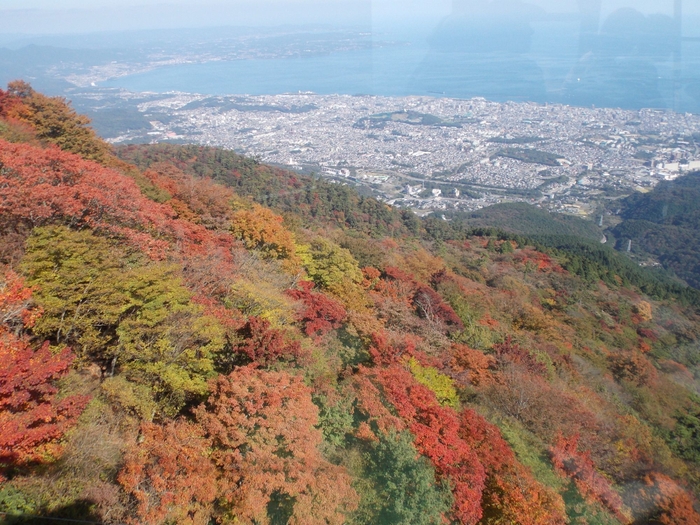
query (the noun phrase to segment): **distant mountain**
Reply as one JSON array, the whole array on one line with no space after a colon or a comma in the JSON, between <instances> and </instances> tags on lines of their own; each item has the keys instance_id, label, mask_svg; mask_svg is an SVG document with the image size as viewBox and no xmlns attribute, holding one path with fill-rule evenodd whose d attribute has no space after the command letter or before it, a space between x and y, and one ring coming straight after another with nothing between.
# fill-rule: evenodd
<instances>
[{"instance_id":1,"label":"distant mountain","mask_svg":"<svg viewBox=\"0 0 700 525\"><path fill-rule=\"evenodd\" d=\"M700 172L695 172L672 181L660 183L651 193L633 195L623 200L622 216L625 220L612 231L618 241L618 247L625 249L631 239L633 253L650 254L657 258L662 265L696 288L700 288Z\"/></svg>"}]
</instances>

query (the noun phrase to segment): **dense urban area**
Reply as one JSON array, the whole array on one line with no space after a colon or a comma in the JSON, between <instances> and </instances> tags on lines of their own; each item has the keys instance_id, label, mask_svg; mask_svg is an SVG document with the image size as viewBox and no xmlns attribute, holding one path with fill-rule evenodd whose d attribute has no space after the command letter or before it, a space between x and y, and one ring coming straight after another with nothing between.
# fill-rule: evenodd
<instances>
[{"instance_id":1,"label":"dense urban area","mask_svg":"<svg viewBox=\"0 0 700 525\"><path fill-rule=\"evenodd\" d=\"M653 109L635 111L603 108L579 108L562 105L487 101L481 98L465 100L425 97L394 97L300 94L214 97L181 93L158 95L123 92L108 94L136 105L150 123L150 129L131 130L111 139L112 143L176 141L198 143L231 149L269 163L290 166L301 171L314 172L339 183L364 186L386 202L419 210L453 209L474 210L499 202L517 201L536 202L549 209L584 215L592 213L601 201L652 188L660 181L673 179L685 172L700 168L700 116Z\"/></svg>"}]
</instances>

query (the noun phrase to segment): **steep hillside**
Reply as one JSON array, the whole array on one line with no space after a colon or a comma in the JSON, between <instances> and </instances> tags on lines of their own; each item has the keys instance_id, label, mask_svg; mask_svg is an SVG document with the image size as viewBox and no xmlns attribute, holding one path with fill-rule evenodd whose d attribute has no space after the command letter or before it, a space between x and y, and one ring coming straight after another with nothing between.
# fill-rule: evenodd
<instances>
[{"instance_id":1,"label":"steep hillside","mask_svg":"<svg viewBox=\"0 0 700 525\"><path fill-rule=\"evenodd\" d=\"M542 252L524 237L476 229L435 218L422 221L342 188L340 194L320 181L299 178L218 150L195 147L133 147L114 155L61 100L49 99L71 122L58 137L41 133L47 116L30 106L41 97L26 87L0 93L0 511L6 523L52 523L51 518L107 523L154 524L524 524L700 523L696 498L700 492L700 316L683 289L660 284L656 299L639 290L648 274L634 274L599 252L550 246ZM101 147L96 158L83 151L88 137Z\"/></svg>"},{"instance_id":2,"label":"steep hillside","mask_svg":"<svg viewBox=\"0 0 700 525\"><path fill-rule=\"evenodd\" d=\"M671 270L695 288L700 288L700 171L680 177L673 181L660 183L654 190L646 194L635 194L623 200L621 215L625 220L612 231L619 240L621 249L626 249L628 240L632 240L633 253L651 254L666 268Z\"/></svg>"}]
</instances>

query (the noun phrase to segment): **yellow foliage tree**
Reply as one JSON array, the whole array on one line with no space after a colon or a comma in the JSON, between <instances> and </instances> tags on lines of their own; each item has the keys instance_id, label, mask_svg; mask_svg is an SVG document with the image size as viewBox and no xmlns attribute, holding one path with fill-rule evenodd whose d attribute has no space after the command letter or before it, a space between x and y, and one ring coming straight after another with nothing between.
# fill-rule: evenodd
<instances>
[{"instance_id":1,"label":"yellow foliage tree","mask_svg":"<svg viewBox=\"0 0 700 525\"><path fill-rule=\"evenodd\" d=\"M417 382L425 386L435 393L439 403L444 406L448 406L456 409L459 408L459 402L458 395L451 378L441 373L436 368L423 366L413 357L408 360L408 367Z\"/></svg>"}]
</instances>

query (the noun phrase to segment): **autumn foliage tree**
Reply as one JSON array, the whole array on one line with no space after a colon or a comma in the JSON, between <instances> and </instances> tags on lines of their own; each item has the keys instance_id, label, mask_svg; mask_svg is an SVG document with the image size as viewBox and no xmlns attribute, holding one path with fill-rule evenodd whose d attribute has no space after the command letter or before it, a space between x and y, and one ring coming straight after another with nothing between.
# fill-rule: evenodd
<instances>
[{"instance_id":1,"label":"autumn foliage tree","mask_svg":"<svg viewBox=\"0 0 700 525\"><path fill-rule=\"evenodd\" d=\"M0 118L7 118L10 113L12 112L15 107L21 104L19 97L15 96L11 93L7 91L0 89Z\"/></svg>"},{"instance_id":2,"label":"autumn foliage tree","mask_svg":"<svg viewBox=\"0 0 700 525\"><path fill-rule=\"evenodd\" d=\"M609 367L615 378L619 380L625 380L633 382L639 385L653 385L657 379L658 374L652 363L645 356L638 352L632 351L615 353L609 357Z\"/></svg>"},{"instance_id":3,"label":"autumn foliage tree","mask_svg":"<svg viewBox=\"0 0 700 525\"><path fill-rule=\"evenodd\" d=\"M337 293L343 289L343 285L361 283L363 279L362 273L357 262L349 251L324 238L316 238L309 245L300 247L299 253L300 257L309 277L319 286Z\"/></svg>"},{"instance_id":4,"label":"autumn foliage tree","mask_svg":"<svg viewBox=\"0 0 700 525\"><path fill-rule=\"evenodd\" d=\"M545 375L547 371L546 366L535 358L529 351L513 341L512 337L508 336L504 342L496 344L493 348L494 354L499 365L503 367L510 363L521 366L531 373L541 375Z\"/></svg>"},{"instance_id":5,"label":"autumn foliage tree","mask_svg":"<svg viewBox=\"0 0 700 525\"><path fill-rule=\"evenodd\" d=\"M44 312L34 328L35 334L52 340L54 344L69 344L78 355L107 359L110 345L115 339L115 330L121 317L130 305L121 285L126 278L122 260L125 254L120 247L106 239L95 235L90 230L72 231L62 226L48 226L34 229L26 244L26 253L20 266L30 284L37 287L34 297Z\"/></svg>"},{"instance_id":6,"label":"autumn foliage tree","mask_svg":"<svg viewBox=\"0 0 700 525\"><path fill-rule=\"evenodd\" d=\"M90 121L86 116L77 114L64 99L57 97L48 97L32 89L30 85L22 81L13 81L8 86L7 94L20 100L22 104L16 105L9 111L10 115L14 116L32 125L35 129L38 138L57 145L64 150L78 154L87 159L104 162L110 154L110 148L108 144L100 139L89 126Z\"/></svg>"},{"instance_id":7,"label":"autumn foliage tree","mask_svg":"<svg viewBox=\"0 0 700 525\"><path fill-rule=\"evenodd\" d=\"M468 384L476 386L484 386L492 383L494 380L493 372L496 367L496 359L492 356L463 344L454 344L451 349L448 359L450 369L457 380L463 384Z\"/></svg>"},{"instance_id":8,"label":"autumn foliage tree","mask_svg":"<svg viewBox=\"0 0 700 525\"><path fill-rule=\"evenodd\" d=\"M25 306L30 293L18 276L9 272L0 285L0 316L3 321L0 325L0 467L5 467L50 459L59 453L58 442L68 428L74 424L89 400L84 396L70 396L59 399L57 395L59 391L55 383L67 374L73 360L70 350L66 348L57 353L53 353L47 342L35 351L29 345L26 339L18 335L11 321L22 320L25 327L31 326L35 315Z\"/></svg>"},{"instance_id":9,"label":"autumn foliage tree","mask_svg":"<svg viewBox=\"0 0 700 525\"><path fill-rule=\"evenodd\" d=\"M304 306L303 310L298 313L297 320L303 324L305 333L309 336L317 338L323 336L332 330L340 327L347 314L343 305L322 293L313 291L314 283L307 281L299 282L298 289L287 290L289 296L302 302Z\"/></svg>"},{"instance_id":10,"label":"autumn foliage tree","mask_svg":"<svg viewBox=\"0 0 700 525\"><path fill-rule=\"evenodd\" d=\"M222 230L230 228L233 213L232 204L235 200L234 192L216 183L210 178L198 177L193 174L188 174L169 163L157 163L143 173L143 177L147 178L159 191L158 200L165 201L177 213L179 218L201 224L210 229L217 229Z\"/></svg>"},{"instance_id":11,"label":"autumn foliage tree","mask_svg":"<svg viewBox=\"0 0 700 525\"><path fill-rule=\"evenodd\" d=\"M288 342L282 330L271 328L269 321L252 316L236 333L243 340L236 347L237 352L245 356L254 363L265 366L279 360L292 360L301 356L302 350L299 341Z\"/></svg>"},{"instance_id":12,"label":"autumn foliage tree","mask_svg":"<svg viewBox=\"0 0 700 525\"><path fill-rule=\"evenodd\" d=\"M214 317L204 313L204 307L192 302L192 294L184 287L176 266L148 261L137 264L134 256L130 267L124 267L125 251L115 243L86 229L74 231L62 226L36 228L27 242L27 252L21 266L32 285L39 286L35 299L44 308L44 315L36 322L35 332L57 344L70 344L81 359L90 359L100 365L107 374L123 373L133 381L147 385L162 409L177 412L190 398L206 394L207 380L214 375L213 358L225 345L223 329Z\"/></svg>"},{"instance_id":13,"label":"autumn foliage tree","mask_svg":"<svg viewBox=\"0 0 700 525\"><path fill-rule=\"evenodd\" d=\"M416 449L431 461L439 478L446 480L452 487L454 501L451 514L457 522L468 525L477 523L482 517L481 499L486 477L483 466L474 451L459 435L460 424L456 412L450 408L441 406L433 392L423 385L417 383L408 371L398 365L394 365L376 371L376 377L387 397L414 436Z\"/></svg>"},{"instance_id":14,"label":"autumn foliage tree","mask_svg":"<svg viewBox=\"0 0 700 525\"><path fill-rule=\"evenodd\" d=\"M382 281L376 286L376 290L383 296L399 302L404 302L414 309L417 315L431 323L443 323L449 331L456 331L463 330L464 326L462 321L450 305L446 303L440 295L433 288L418 282L400 268L389 266L384 269ZM440 282L439 276L436 282Z\"/></svg>"},{"instance_id":15,"label":"autumn foliage tree","mask_svg":"<svg viewBox=\"0 0 700 525\"><path fill-rule=\"evenodd\" d=\"M460 436L474 449L485 469L486 479L482 501L483 517L480 523L487 525L518 523L522 525L548 525L563 524L567 522L563 499L552 490L542 485L535 480L531 472L518 462L513 451L503 438L499 429L473 410L467 409L462 412L460 419Z\"/></svg>"},{"instance_id":16,"label":"autumn foliage tree","mask_svg":"<svg viewBox=\"0 0 700 525\"><path fill-rule=\"evenodd\" d=\"M220 498L231 514L246 524L288 523L298 525L339 525L345 522L345 513L354 509L357 503L357 496L344 469L328 462L320 455L321 432L315 428L318 423L318 410L311 399L311 391L300 379L283 372L273 372L242 366L227 376L221 376L211 383L212 393L207 403L196 410L196 415L212 444L212 459L220 471Z\"/></svg>"},{"instance_id":17,"label":"autumn foliage tree","mask_svg":"<svg viewBox=\"0 0 700 525\"><path fill-rule=\"evenodd\" d=\"M384 331L370 335L371 343L368 351L371 358L375 365L388 365L402 362L414 356L416 351L415 342L409 335L397 336Z\"/></svg>"},{"instance_id":18,"label":"autumn foliage tree","mask_svg":"<svg viewBox=\"0 0 700 525\"><path fill-rule=\"evenodd\" d=\"M579 436L575 435L570 437L559 436L555 443L550 449L552 462L557 472L572 479L583 496L590 500L600 502L623 523L629 521L629 512L624 505L621 497L614 489L609 481L596 470L589 453L578 450Z\"/></svg>"},{"instance_id":19,"label":"autumn foliage tree","mask_svg":"<svg viewBox=\"0 0 700 525\"><path fill-rule=\"evenodd\" d=\"M156 525L175 523L186 525L207 525L210 521L217 490L215 465L208 458L209 442L203 436L203 431L198 425L182 420L174 420L162 426L149 423L142 423L139 442L131 445L126 452L124 466L118 476L119 483L133 499L136 507L136 515L127 521L133 524Z\"/></svg>"},{"instance_id":20,"label":"autumn foliage tree","mask_svg":"<svg viewBox=\"0 0 700 525\"><path fill-rule=\"evenodd\" d=\"M0 227L18 224L34 227L59 222L70 227L88 227L126 240L153 259L163 259L175 244L186 255L200 254L219 247L231 248L232 242L230 236L210 232L203 226L176 219L176 214L171 207L154 202L143 195L135 181L118 172L53 147L44 149L23 144L12 144L0 139L0 188Z\"/></svg>"},{"instance_id":21,"label":"autumn foliage tree","mask_svg":"<svg viewBox=\"0 0 700 525\"><path fill-rule=\"evenodd\" d=\"M440 321L446 324L450 330L464 330L464 324L452 308L448 304L444 302L440 295L431 288L424 285L419 285L413 297L413 303L420 316L432 322Z\"/></svg>"},{"instance_id":22,"label":"autumn foliage tree","mask_svg":"<svg viewBox=\"0 0 700 525\"><path fill-rule=\"evenodd\" d=\"M651 472L644 476L639 489L633 497L634 509L637 516L635 524L648 523L656 525L694 525L700 523L700 515L694 510L694 501L686 490L668 476L658 472Z\"/></svg>"},{"instance_id":23,"label":"autumn foliage tree","mask_svg":"<svg viewBox=\"0 0 700 525\"><path fill-rule=\"evenodd\" d=\"M273 212L268 208L255 204L251 210L241 210L234 213L232 217L231 233L238 239L242 240L246 248L260 250L265 257L277 259L287 259L296 262L296 248L292 234L283 226L283 218Z\"/></svg>"},{"instance_id":24,"label":"autumn foliage tree","mask_svg":"<svg viewBox=\"0 0 700 525\"><path fill-rule=\"evenodd\" d=\"M36 135L36 131L32 125L19 119L18 116L29 110L22 102L20 98L9 91L0 90L0 137L11 142L22 142L39 144L40 142Z\"/></svg>"}]
</instances>

